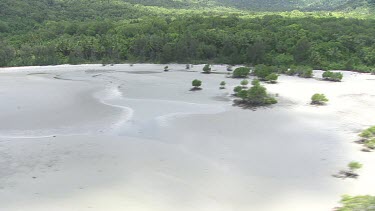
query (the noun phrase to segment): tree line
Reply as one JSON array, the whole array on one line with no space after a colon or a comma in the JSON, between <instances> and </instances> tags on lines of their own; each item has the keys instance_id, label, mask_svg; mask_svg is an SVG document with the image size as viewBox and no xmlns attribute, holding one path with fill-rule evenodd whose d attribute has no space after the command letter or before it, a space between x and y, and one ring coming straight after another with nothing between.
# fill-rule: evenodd
<instances>
[{"instance_id":1,"label":"tree line","mask_svg":"<svg viewBox=\"0 0 375 211\"><path fill-rule=\"evenodd\" d=\"M0 40L0 66L37 65L50 65L68 63L72 64L102 62L104 63L137 62L168 63L172 62L185 63L208 63L245 64L254 66L260 64L289 67L293 65L302 65L309 66L315 69L331 69L354 70L368 72L375 66L375 20L371 19L364 20L345 18L320 18L312 17L290 18L277 15L271 15L251 18L234 15L229 16L197 14L190 16L176 16L170 15L118 21L108 20L72 21L46 21L38 29L15 35L10 32Z\"/></svg>"}]
</instances>

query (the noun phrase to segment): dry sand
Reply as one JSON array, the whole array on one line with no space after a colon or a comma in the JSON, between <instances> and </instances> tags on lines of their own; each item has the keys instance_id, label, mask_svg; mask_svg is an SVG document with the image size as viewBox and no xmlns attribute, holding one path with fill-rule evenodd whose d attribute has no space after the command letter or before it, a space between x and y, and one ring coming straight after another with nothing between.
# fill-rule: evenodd
<instances>
[{"instance_id":1,"label":"dry sand","mask_svg":"<svg viewBox=\"0 0 375 211\"><path fill-rule=\"evenodd\" d=\"M319 80L322 72L316 71L314 80L285 76L281 76L278 84L267 84L268 91L279 94L279 104L251 111L232 106L230 94L240 80L226 78L225 66L215 65L215 69L222 74L201 74L202 65L196 66L189 71L184 70L185 65L169 65L171 72L163 72L163 65L137 64L108 66L94 65L5 68L0 71L0 210L11 211L121 210L144 211L211 211L286 210L290 211L311 210L333 210L343 194L375 194L375 153L360 152L361 147L355 143L359 130L375 124L375 76L346 72L343 83L333 83ZM343 180L331 177L353 160L363 163L359 178ZM325 93L330 100L327 106L319 107L309 105L310 96L315 93ZM203 91L189 92L191 81L195 78L203 80ZM228 83L226 90L219 90L219 84L223 79Z\"/></svg>"}]
</instances>

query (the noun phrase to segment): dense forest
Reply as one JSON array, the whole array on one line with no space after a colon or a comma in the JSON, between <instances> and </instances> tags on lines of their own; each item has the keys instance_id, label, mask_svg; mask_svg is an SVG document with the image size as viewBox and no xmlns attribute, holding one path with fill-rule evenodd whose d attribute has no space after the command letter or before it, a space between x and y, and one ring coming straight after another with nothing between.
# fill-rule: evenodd
<instances>
[{"instance_id":1,"label":"dense forest","mask_svg":"<svg viewBox=\"0 0 375 211\"><path fill-rule=\"evenodd\" d=\"M77 1L57 0L2 0L0 4L0 66L72 64L101 62L106 63L139 62L169 63L173 62L186 63L216 63L256 65L261 64L278 66L307 65L317 69L343 69L365 71L370 71L375 65L375 22L374 18L337 17L334 12L321 15L317 13L304 13L297 11L286 13L258 13L218 7L194 9L179 9L191 6L216 4L220 1L171 1L161 0L157 1L139 0L122 1L112 0L81 0ZM169 2L173 2L168 9L164 5Z\"/></svg>"}]
</instances>

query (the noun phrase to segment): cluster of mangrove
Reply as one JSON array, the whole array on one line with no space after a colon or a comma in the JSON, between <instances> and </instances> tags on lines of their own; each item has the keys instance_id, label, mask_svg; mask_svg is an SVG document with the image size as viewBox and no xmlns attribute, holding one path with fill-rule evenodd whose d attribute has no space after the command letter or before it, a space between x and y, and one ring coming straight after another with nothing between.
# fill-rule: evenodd
<instances>
[{"instance_id":1,"label":"cluster of mangrove","mask_svg":"<svg viewBox=\"0 0 375 211\"><path fill-rule=\"evenodd\" d=\"M235 69L232 74L232 78L246 78L250 75L256 76L259 80L264 81L271 83L277 83L278 78L278 74L284 74L292 76L297 76L303 78L313 78L313 69L308 66L296 66L294 65L289 68L264 65L265 64L259 64L252 68L246 67L240 67ZM343 74L339 72L325 71L322 76L324 80L334 81L338 82L342 80ZM233 67L228 67L231 72Z\"/></svg>"},{"instance_id":2,"label":"cluster of mangrove","mask_svg":"<svg viewBox=\"0 0 375 211\"><path fill-rule=\"evenodd\" d=\"M234 95L240 98L240 100L235 100L235 105L238 105L244 107L252 107L269 105L278 103L277 102L277 101L274 97L267 93L266 88L260 84L260 80L254 79L251 84L253 85L249 88L247 88L248 82L246 79L241 82L241 86L238 86L234 88Z\"/></svg>"}]
</instances>

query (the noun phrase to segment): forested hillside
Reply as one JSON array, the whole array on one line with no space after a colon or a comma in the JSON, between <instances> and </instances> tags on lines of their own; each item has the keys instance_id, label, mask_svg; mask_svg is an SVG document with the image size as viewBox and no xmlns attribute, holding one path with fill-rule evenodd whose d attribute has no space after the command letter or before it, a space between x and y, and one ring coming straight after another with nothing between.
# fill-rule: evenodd
<instances>
[{"instance_id":1,"label":"forested hillside","mask_svg":"<svg viewBox=\"0 0 375 211\"><path fill-rule=\"evenodd\" d=\"M246 1L240 0L218 0L227 5L232 5L241 8L256 9L260 9L264 11L269 11L292 10L297 9L307 11L315 11L319 10L328 11L337 10L335 11L346 10L350 10L355 9L359 7L365 7L367 8L374 4L374 0L250 0Z\"/></svg>"},{"instance_id":2,"label":"forested hillside","mask_svg":"<svg viewBox=\"0 0 375 211\"><path fill-rule=\"evenodd\" d=\"M368 71L375 65L375 20L371 18L365 19L338 17L329 13L307 13L297 12L273 14L269 13L256 13L221 7L211 6L229 2L229 0L220 2L206 1L185 1L161 0L157 1L141 0L78 0L74 1L64 0L1 0L0 5L0 66L69 64L107 62L144 62L165 63L172 62L189 63L208 62L251 65L262 64L279 66L306 65L322 69L352 69ZM241 2L233 0L235 6Z\"/></svg>"}]
</instances>

